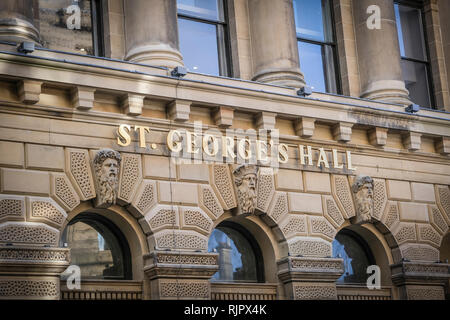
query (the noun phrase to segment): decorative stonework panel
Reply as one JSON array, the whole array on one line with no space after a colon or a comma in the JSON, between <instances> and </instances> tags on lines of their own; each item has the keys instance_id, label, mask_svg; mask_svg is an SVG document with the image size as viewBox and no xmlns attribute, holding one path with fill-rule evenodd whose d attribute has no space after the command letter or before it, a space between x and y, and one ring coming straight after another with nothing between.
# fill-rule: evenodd
<instances>
[{"instance_id":1,"label":"decorative stonework panel","mask_svg":"<svg viewBox=\"0 0 450 320\"><path fill-rule=\"evenodd\" d=\"M337 175L333 175L332 180L332 187L333 195L337 203L342 207L343 211L342 211L346 219L348 219L355 216L355 209L352 195L347 178L346 176Z\"/></svg>"},{"instance_id":2,"label":"decorative stonework panel","mask_svg":"<svg viewBox=\"0 0 450 320\"><path fill-rule=\"evenodd\" d=\"M178 208L177 206L163 205L158 205L151 210L145 217L145 219L148 223L153 233L161 229L166 228L179 228L179 221Z\"/></svg>"},{"instance_id":3,"label":"decorative stonework panel","mask_svg":"<svg viewBox=\"0 0 450 320\"><path fill-rule=\"evenodd\" d=\"M182 216L182 229L194 229L197 231L206 235L209 235L213 225L212 221L201 209L197 208L181 208Z\"/></svg>"},{"instance_id":4,"label":"decorative stonework panel","mask_svg":"<svg viewBox=\"0 0 450 320\"><path fill-rule=\"evenodd\" d=\"M308 272L336 272L336 273L344 271L343 261L341 259L331 258L307 258L291 257L291 266L295 271Z\"/></svg>"},{"instance_id":5,"label":"decorative stonework panel","mask_svg":"<svg viewBox=\"0 0 450 320\"><path fill-rule=\"evenodd\" d=\"M450 191L449 187L445 186L436 186L436 190L437 200L436 202L440 208L442 212L446 214L445 218L447 219L447 223L450 224Z\"/></svg>"},{"instance_id":6,"label":"decorative stonework panel","mask_svg":"<svg viewBox=\"0 0 450 320\"><path fill-rule=\"evenodd\" d=\"M323 217L308 217L309 221L310 231L311 235L316 235L321 237L325 237L326 240L332 241L334 238L336 234L336 229Z\"/></svg>"},{"instance_id":7,"label":"decorative stonework panel","mask_svg":"<svg viewBox=\"0 0 450 320\"><path fill-rule=\"evenodd\" d=\"M80 199L69 180L65 174L56 174L52 173L51 176L51 195L67 212L72 211L75 207L79 205Z\"/></svg>"},{"instance_id":8,"label":"decorative stonework panel","mask_svg":"<svg viewBox=\"0 0 450 320\"><path fill-rule=\"evenodd\" d=\"M448 228L449 228L438 207L433 205L434 206L430 205L429 207L429 211L430 221L431 223L436 229L439 232L443 235L447 232Z\"/></svg>"},{"instance_id":9,"label":"decorative stonework panel","mask_svg":"<svg viewBox=\"0 0 450 320\"><path fill-rule=\"evenodd\" d=\"M428 261L435 262L439 260L439 250L425 244L406 244L400 246L401 254L402 252L402 257L408 260L413 261Z\"/></svg>"},{"instance_id":10,"label":"decorative stonework panel","mask_svg":"<svg viewBox=\"0 0 450 320\"><path fill-rule=\"evenodd\" d=\"M30 221L41 222L46 223L55 227L60 228L65 221L67 217L67 215L63 209L51 199L45 198L30 197L29 200L30 207L28 211L28 220Z\"/></svg>"},{"instance_id":11,"label":"decorative stonework panel","mask_svg":"<svg viewBox=\"0 0 450 320\"><path fill-rule=\"evenodd\" d=\"M155 235L157 249L164 249L168 248L173 249L178 249L201 250L207 250L208 238L193 231L182 231L174 230L172 231L162 231Z\"/></svg>"},{"instance_id":12,"label":"decorative stonework panel","mask_svg":"<svg viewBox=\"0 0 450 320\"><path fill-rule=\"evenodd\" d=\"M307 237L296 237L289 240L288 243L289 248L289 252L291 256L299 255L311 257L328 257L332 255L332 250L331 243L325 240L319 238Z\"/></svg>"},{"instance_id":13,"label":"decorative stonework panel","mask_svg":"<svg viewBox=\"0 0 450 320\"><path fill-rule=\"evenodd\" d=\"M151 180L143 180L137 191L133 201L129 209L139 218L146 215L149 210L157 203L156 186L156 182Z\"/></svg>"},{"instance_id":14,"label":"decorative stonework panel","mask_svg":"<svg viewBox=\"0 0 450 320\"><path fill-rule=\"evenodd\" d=\"M323 196L324 202L324 216L337 228L341 226L345 221L343 216L336 203L332 197L328 196Z\"/></svg>"},{"instance_id":15,"label":"decorative stonework panel","mask_svg":"<svg viewBox=\"0 0 450 320\"><path fill-rule=\"evenodd\" d=\"M9 195L0 195L0 221L7 220L25 220L25 197Z\"/></svg>"},{"instance_id":16,"label":"decorative stonework panel","mask_svg":"<svg viewBox=\"0 0 450 320\"><path fill-rule=\"evenodd\" d=\"M289 214L280 224L279 226L285 237L288 238L294 236L303 235L303 236L307 234L307 228L306 217L303 215L297 215Z\"/></svg>"},{"instance_id":17,"label":"decorative stonework panel","mask_svg":"<svg viewBox=\"0 0 450 320\"><path fill-rule=\"evenodd\" d=\"M120 173L119 188L118 195L118 199L126 203L130 203L132 201L134 194L142 179L142 169L141 156L138 154L122 154L122 159Z\"/></svg>"},{"instance_id":18,"label":"decorative stonework panel","mask_svg":"<svg viewBox=\"0 0 450 320\"><path fill-rule=\"evenodd\" d=\"M426 288L408 288L407 290L407 294L408 300L445 300L445 296L443 287L438 287L428 288L424 287Z\"/></svg>"},{"instance_id":19,"label":"decorative stonework panel","mask_svg":"<svg viewBox=\"0 0 450 320\"><path fill-rule=\"evenodd\" d=\"M231 173L227 164L213 164L212 166L213 186L215 189L220 200L223 204L223 208L227 210L237 207L237 201L235 196L233 179L232 178Z\"/></svg>"},{"instance_id":20,"label":"decorative stonework panel","mask_svg":"<svg viewBox=\"0 0 450 320\"><path fill-rule=\"evenodd\" d=\"M0 297L9 297L17 299L34 297L35 298L55 298L59 296L59 279L55 280L14 280L0 280Z\"/></svg>"},{"instance_id":21,"label":"decorative stonework panel","mask_svg":"<svg viewBox=\"0 0 450 320\"><path fill-rule=\"evenodd\" d=\"M0 247L0 261L9 262L15 261L40 262L46 262L44 263L53 262L51 263L58 262L69 263L69 249L53 248L55 249L47 248L19 247L12 248L8 247Z\"/></svg>"},{"instance_id":22,"label":"decorative stonework panel","mask_svg":"<svg viewBox=\"0 0 450 320\"><path fill-rule=\"evenodd\" d=\"M416 233L415 224L413 223L400 222L400 224L394 229L393 234L399 245L405 242L412 242L417 240Z\"/></svg>"},{"instance_id":23,"label":"decorative stonework panel","mask_svg":"<svg viewBox=\"0 0 450 320\"><path fill-rule=\"evenodd\" d=\"M396 202L392 202L390 201L386 207L385 213L383 218L382 221L387 228L391 230L393 230L398 222L399 222L399 214L398 207Z\"/></svg>"},{"instance_id":24,"label":"decorative stonework panel","mask_svg":"<svg viewBox=\"0 0 450 320\"><path fill-rule=\"evenodd\" d=\"M219 201L214 193L214 192L210 186L200 185L199 184L200 205L205 211L205 212L209 214L213 220L217 219L220 215L222 215L224 211Z\"/></svg>"},{"instance_id":25,"label":"decorative stonework panel","mask_svg":"<svg viewBox=\"0 0 450 320\"><path fill-rule=\"evenodd\" d=\"M87 150L67 148L66 151L66 171L73 185L77 191L79 195L81 200L85 201L93 198L96 196L93 178L89 161L89 155Z\"/></svg>"},{"instance_id":26,"label":"decorative stonework panel","mask_svg":"<svg viewBox=\"0 0 450 320\"><path fill-rule=\"evenodd\" d=\"M160 296L163 298L191 298L195 299L197 298L208 299L210 295L209 290L209 283L205 281L203 282L198 282L178 281L174 282L160 282Z\"/></svg>"},{"instance_id":27,"label":"decorative stonework panel","mask_svg":"<svg viewBox=\"0 0 450 320\"><path fill-rule=\"evenodd\" d=\"M273 168L266 168L260 167L258 172L257 187L257 206L256 208L262 212L267 213L269 205L272 199L273 195L275 191L274 177Z\"/></svg>"},{"instance_id":28,"label":"decorative stonework panel","mask_svg":"<svg viewBox=\"0 0 450 320\"><path fill-rule=\"evenodd\" d=\"M314 285L294 285L294 294L295 300L337 300L337 291L335 285L322 286Z\"/></svg>"},{"instance_id":29,"label":"decorative stonework panel","mask_svg":"<svg viewBox=\"0 0 450 320\"><path fill-rule=\"evenodd\" d=\"M218 265L218 255L197 255L191 254L193 255L166 253L158 253L157 259L157 263L166 264L182 264L205 265Z\"/></svg>"},{"instance_id":30,"label":"decorative stonework panel","mask_svg":"<svg viewBox=\"0 0 450 320\"><path fill-rule=\"evenodd\" d=\"M270 218L276 223L277 222L284 218L284 216L288 214L288 200L287 193L281 192L276 192L273 202L267 213Z\"/></svg>"},{"instance_id":31,"label":"decorative stonework panel","mask_svg":"<svg viewBox=\"0 0 450 320\"><path fill-rule=\"evenodd\" d=\"M373 217L378 220L381 220L381 218L385 208L387 200L387 196L386 189L385 180L381 179L373 179L374 183L373 198Z\"/></svg>"},{"instance_id":32,"label":"decorative stonework panel","mask_svg":"<svg viewBox=\"0 0 450 320\"><path fill-rule=\"evenodd\" d=\"M442 237L432 226L424 224L418 224L418 230L420 242L421 241L427 242L436 247L439 248L440 244L442 240Z\"/></svg>"},{"instance_id":33,"label":"decorative stonework panel","mask_svg":"<svg viewBox=\"0 0 450 320\"><path fill-rule=\"evenodd\" d=\"M25 243L29 244L52 245L56 245L58 240L59 232L55 229L48 226L44 224L31 222L27 223L15 222L7 222L0 225L0 243L5 243L20 244Z\"/></svg>"}]
</instances>

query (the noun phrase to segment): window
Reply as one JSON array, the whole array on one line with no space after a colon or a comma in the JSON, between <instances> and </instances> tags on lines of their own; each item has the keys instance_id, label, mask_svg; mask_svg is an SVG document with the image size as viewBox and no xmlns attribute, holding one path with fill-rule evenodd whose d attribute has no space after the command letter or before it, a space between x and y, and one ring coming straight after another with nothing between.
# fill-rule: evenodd
<instances>
[{"instance_id":1,"label":"window","mask_svg":"<svg viewBox=\"0 0 450 320\"><path fill-rule=\"evenodd\" d=\"M131 270L130 251L126 241L123 235L118 228L106 219L98 215L89 213L90 214L81 214L71 221L64 231L62 238L63 246L70 247L71 259L71 264L80 266L81 274L82 279L131 279Z\"/></svg>"},{"instance_id":2,"label":"window","mask_svg":"<svg viewBox=\"0 0 450 320\"><path fill-rule=\"evenodd\" d=\"M223 222L212 232L208 245L208 251L219 253L219 271L213 275L212 280L215 281L254 282L263 282L263 268L261 251L255 241L243 228L236 224L228 222Z\"/></svg>"},{"instance_id":3,"label":"window","mask_svg":"<svg viewBox=\"0 0 450 320\"><path fill-rule=\"evenodd\" d=\"M422 11L418 8L396 3L395 8L396 21L400 48L402 72L406 87L409 91L409 95L412 101L417 104L424 107L431 107L433 104L431 91L430 68L426 46L425 38L423 28L422 15Z\"/></svg>"},{"instance_id":4,"label":"window","mask_svg":"<svg viewBox=\"0 0 450 320\"><path fill-rule=\"evenodd\" d=\"M331 0L294 0L294 13L300 63L300 68L304 75L306 83L313 88L313 91L334 93L338 93L338 87L336 73L336 48L332 23Z\"/></svg>"},{"instance_id":5,"label":"window","mask_svg":"<svg viewBox=\"0 0 450 320\"><path fill-rule=\"evenodd\" d=\"M39 0L39 17L41 44L44 48L87 55L103 56L103 51L101 21L101 9L99 0Z\"/></svg>"},{"instance_id":6,"label":"window","mask_svg":"<svg viewBox=\"0 0 450 320\"><path fill-rule=\"evenodd\" d=\"M224 0L177 0L179 40L180 50L183 57L184 64L190 71L213 75L230 76L229 65L227 60L226 31Z\"/></svg>"},{"instance_id":7,"label":"window","mask_svg":"<svg viewBox=\"0 0 450 320\"><path fill-rule=\"evenodd\" d=\"M366 242L359 236L355 233L349 230L343 229L336 236L332 243L333 257L336 258L343 258L344 262L344 272L337 282L342 283L366 283L368 275L367 272L367 266L375 264L374 258Z\"/></svg>"}]
</instances>

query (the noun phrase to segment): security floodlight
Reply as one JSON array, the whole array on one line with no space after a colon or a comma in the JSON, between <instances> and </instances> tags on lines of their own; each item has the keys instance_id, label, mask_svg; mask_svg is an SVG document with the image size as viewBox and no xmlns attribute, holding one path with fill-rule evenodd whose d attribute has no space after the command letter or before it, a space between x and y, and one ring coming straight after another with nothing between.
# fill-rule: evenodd
<instances>
[{"instance_id":1,"label":"security floodlight","mask_svg":"<svg viewBox=\"0 0 450 320\"><path fill-rule=\"evenodd\" d=\"M24 53L26 54L31 53L35 50L35 46L34 42L25 41L25 42L20 43L19 47L17 48L18 52Z\"/></svg>"},{"instance_id":2,"label":"security floodlight","mask_svg":"<svg viewBox=\"0 0 450 320\"><path fill-rule=\"evenodd\" d=\"M405 111L409 113L415 113L419 111L420 110L420 106L416 104L412 103L414 104L412 104L405 108Z\"/></svg>"},{"instance_id":3,"label":"security floodlight","mask_svg":"<svg viewBox=\"0 0 450 320\"><path fill-rule=\"evenodd\" d=\"M171 75L174 77L183 77L187 74L187 70L186 67L182 66L177 66L171 71Z\"/></svg>"},{"instance_id":4,"label":"security floodlight","mask_svg":"<svg viewBox=\"0 0 450 320\"><path fill-rule=\"evenodd\" d=\"M305 86L301 88L297 91L297 95L305 97L306 96L308 96L312 94L312 88L308 86L305 85Z\"/></svg>"}]
</instances>

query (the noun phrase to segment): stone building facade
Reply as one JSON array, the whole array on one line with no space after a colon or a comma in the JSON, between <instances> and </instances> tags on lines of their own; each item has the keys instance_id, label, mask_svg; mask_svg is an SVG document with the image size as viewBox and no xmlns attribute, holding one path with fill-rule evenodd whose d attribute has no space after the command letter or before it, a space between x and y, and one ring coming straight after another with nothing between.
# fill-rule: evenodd
<instances>
[{"instance_id":1,"label":"stone building facade","mask_svg":"<svg viewBox=\"0 0 450 320\"><path fill-rule=\"evenodd\" d=\"M337 93L309 92L308 81L297 42L293 2L284 0L225 0L228 77L173 69L186 64L180 46L176 0L132 0L70 1L5 0L0 2L0 299L445 299L449 289L450 221L450 6L447 0L412 1L422 12L434 108L414 109L413 93L404 77L393 0L331 0L336 72L340 88ZM381 287L369 290L365 281L355 281L369 264L379 266ZM72 288L69 271L61 275L73 263L81 268L81 287ZM367 22L374 1L380 17L380 28L369 28ZM22 42L35 44L29 52L18 47ZM77 24L77 10L81 10L80 29Z\"/></svg>"}]
</instances>

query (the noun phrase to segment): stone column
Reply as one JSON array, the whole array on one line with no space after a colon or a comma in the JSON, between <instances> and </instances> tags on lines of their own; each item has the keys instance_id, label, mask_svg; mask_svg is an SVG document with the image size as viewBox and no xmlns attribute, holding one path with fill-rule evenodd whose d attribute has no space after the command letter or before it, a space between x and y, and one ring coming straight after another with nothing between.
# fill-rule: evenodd
<instances>
[{"instance_id":1,"label":"stone column","mask_svg":"<svg viewBox=\"0 0 450 320\"><path fill-rule=\"evenodd\" d=\"M288 257L278 261L278 276L284 285L286 298L289 300L337 300L336 280L341 276L344 271L342 259L334 258L319 258L297 257Z\"/></svg>"},{"instance_id":2,"label":"stone column","mask_svg":"<svg viewBox=\"0 0 450 320\"><path fill-rule=\"evenodd\" d=\"M445 300L445 293L444 288L450 277L450 265L442 263L420 262L411 262L404 261L391 266L392 281L399 289L399 295L400 299L409 300Z\"/></svg>"},{"instance_id":3,"label":"stone column","mask_svg":"<svg viewBox=\"0 0 450 320\"><path fill-rule=\"evenodd\" d=\"M402 75L400 53L397 32L393 0L384 0L376 1L376 5L380 8L381 25L381 29L369 29L367 25L367 21L371 14L366 12L369 6L374 4L374 0L358 0L353 2L353 13L357 46L357 50L361 88L361 97L376 100L407 105L411 103L408 97L408 92L405 87Z\"/></svg>"},{"instance_id":4,"label":"stone column","mask_svg":"<svg viewBox=\"0 0 450 320\"><path fill-rule=\"evenodd\" d=\"M150 283L151 299L159 299L172 300L174 299L207 300L211 299L211 292L210 279L212 275L218 271L218 253L177 252L155 251L148 255L144 256L144 272Z\"/></svg>"},{"instance_id":5,"label":"stone column","mask_svg":"<svg viewBox=\"0 0 450 320\"><path fill-rule=\"evenodd\" d=\"M135 0L131 1L124 1L125 28L126 50L126 54L125 59L130 61L144 63L157 66L165 66L171 68L179 65L183 65L182 57L179 51L176 0Z\"/></svg>"},{"instance_id":6,"label":"stone column","mask_svg":"<svg viewBox=\"0 0 450 320\"><path fill-rule=\"evenodd\" d=\"M37 0L2 0L0 3L0 40L5 41L9 41L18 43L25 41L32 41L39 44L39 33L38 29L35 25L35 19L38 15L38 4Z\"/></svg>"},{"instance_id":7,"label":"stone column","mask_svg":"<svg viewBox=\"0 0 450 320\"><path fill-rule=\"evenodd\" d=\"M60 275L69 265L69 249L63 248L53 248L25 246L5 246L0 248L0 299L41 299L56 300L60 299Z\"/></svg>"},{"instance_id":8,"label":"stone column","mask_svg":"<svg viewBox=\"0 0 450 320\"><path fill-rule=\"evenodd\" d=\"M446 71L448 88L450 93L450 32L446 32L446 30L450 30L450 1L442 0L438 0L438 7L440 18L440 26L442 38L442 42L444 50ZM445 111L450 112L450 104L445 107ZM431 27L435 29L435 26Z\"/></svg>"},{"instance_id":9,"label":"stone column","mask_svg":"<svg viewBox=\"0 0 450 320\"><path fill-rule=\"evenodd\" d=\"M252 52L253 75L252 80L267 83L279 85L295 87L299 88L305 86L304 77L300 70L292 0L248 0L248 8L250 24L250 33Z\"/></svg>"}]
</instances>

